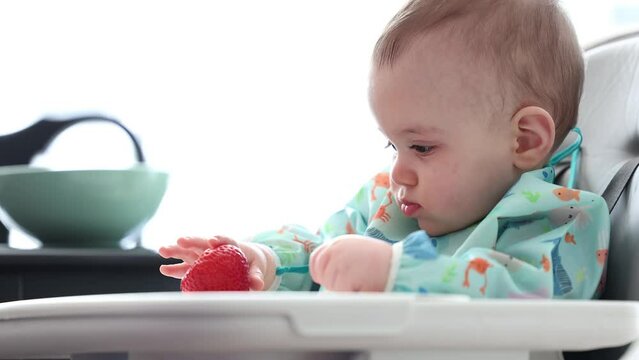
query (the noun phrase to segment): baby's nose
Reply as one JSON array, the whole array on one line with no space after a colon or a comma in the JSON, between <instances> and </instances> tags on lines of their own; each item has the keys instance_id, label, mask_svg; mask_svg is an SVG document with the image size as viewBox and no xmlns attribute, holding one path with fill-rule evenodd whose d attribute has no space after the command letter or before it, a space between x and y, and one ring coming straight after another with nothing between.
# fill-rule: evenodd
<instances>
[{"instance_id":1,"label":"baby's nose","mask_svg":"<svg viewBox=\"0 0 639 360\"><path fill-rule=\"evenodd\" d=\"M399 156L395 160L392 167L390 175L392 183L402 186L413 186L417 185L417 175L411 166L400 160Z\"/></svg>"}]
</instances>

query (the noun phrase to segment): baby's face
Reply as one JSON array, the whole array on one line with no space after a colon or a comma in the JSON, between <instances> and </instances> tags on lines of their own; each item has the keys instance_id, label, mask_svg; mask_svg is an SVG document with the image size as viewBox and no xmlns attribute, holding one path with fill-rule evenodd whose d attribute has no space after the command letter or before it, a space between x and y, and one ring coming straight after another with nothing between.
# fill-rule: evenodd
<instances>
[{"instance_id":1,"label":"baby's face","mask_svg":"<svg viewBox=\"0 0 639 360\"><path fill-rule=\"evenodd\" d=\"M416 218L421 228L434 237L465 228L483 218L496 204L521 174L513 165L512 152L515 147L510 122L513 111L508 100L503 98L490 72L480 68L461 46L442 44L434 39L424 38L399 57L392 67L387 66L374 70L371 76L370 101L380 129L396 150L391 173L391 188L403 212L408 216Z\"/></svg>"}]
</instances>

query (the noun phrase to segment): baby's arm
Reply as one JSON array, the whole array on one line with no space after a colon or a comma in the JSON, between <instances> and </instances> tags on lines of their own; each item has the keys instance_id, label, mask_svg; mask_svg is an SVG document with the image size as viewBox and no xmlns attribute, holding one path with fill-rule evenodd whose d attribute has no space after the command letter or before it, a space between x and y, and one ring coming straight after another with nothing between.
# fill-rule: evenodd
<instances>
[{"instance_id":1,"label":"baby's arm","mask_svg":"<svg viewBox=\"0 0 639 360\"><path fill-rule=\"evenodd\" d=\"M340 234L336 229L356 227L347 225L357 221L352 217L359 217L358 213L349 208L338 212L331 216L323 228L333 229L331 233L324 232L314 233L300 226L292 225L283 227L278 230L261 233L254 237L251 242L268 247L275 259L276 266L280 269L299 269L300 271L278 273L271 290L295 290L300 291L311 290L313 283L308 270L310 255L319 249L325 240L347 233L344 229Z\"/></svg>"},{"instance_id":2,"label":"baby's arm","mask_svg":"<svg viewBox=\"0 0 639 360\"><path fill-rule=\"evenodd\" d=\"M552 251L551 246L536 246L537 239L525 240L519 244L523 246L519 250L509 249L495 249L480 247L474 247L453 256L439 254L428 237L409 236L405 241L394 243L388 290L398 292L466 294L472 297L503 298L531 297L540 298L552 298L554 278L549 264L545 266L539 261Z\"/></svg>"},{"instance_id":3,"label":"baby's arm","mask_svg":"<svg viewBox=\"0 0 639 360\"><path fill-rule=\"evenodd\" d=\"M317 250L326 240L349 234L365 234L371 209L375 207L374 201L380 202L386 200L380 196L386 189L379 186L380 178L389 174L380 173L366 183L343 209L333 214L324 224L318 232L311 232L300 226L285 226L276 231L265 232L257 235L251 241L268 246L276 256L276 265L282 269L303 269L309 267L310 254ZM308 271L307 272L278 274L275 283L278 290L310 290L314 284ZM377 197L372 198L376 192Z\"/></svg>"}]
</instances>

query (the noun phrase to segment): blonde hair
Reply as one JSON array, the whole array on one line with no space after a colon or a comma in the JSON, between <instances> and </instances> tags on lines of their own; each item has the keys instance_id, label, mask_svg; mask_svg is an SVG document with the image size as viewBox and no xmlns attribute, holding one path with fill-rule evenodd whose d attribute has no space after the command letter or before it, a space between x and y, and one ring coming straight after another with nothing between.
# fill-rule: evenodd
<instances>
[{"instance_id":1,"label":"blonde hair","mask_svg":"<svg viewBox=\"0 0 639 360\"><path fill-rule=\"evenodd\" d=\"M373 59L375 67L392 66L414 41L428 32L445 27L453 34L457 34L475 55L490 62L501 81L510 82L519 107L535 105L546 109L554 119L556 128L555 147L559 146L569 131L576 124L583 83L584 69L582 53L572 24L555 0L411 0L390 22L376 44Z\"/></svg>"}]
</instances>

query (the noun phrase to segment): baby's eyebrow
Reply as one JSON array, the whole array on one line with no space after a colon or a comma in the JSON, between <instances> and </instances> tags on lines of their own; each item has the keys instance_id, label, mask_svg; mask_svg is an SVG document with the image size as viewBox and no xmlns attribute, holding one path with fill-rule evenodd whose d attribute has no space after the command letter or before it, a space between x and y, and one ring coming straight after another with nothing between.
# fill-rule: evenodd
<instances>
[{"instance_id":1,"label":"baby's eyebrow","mask_svg":"<svg viewBox=\"0 0 639 360\"><path fill-rule=\"evenodd\" d=\"M407 134L442 134L443 130L439 128L433 126L421 127L423 126L419 126L417 127L413 127L405 129L404 129L399 133L404 135Z\"/></svg>"}]
</instances>

